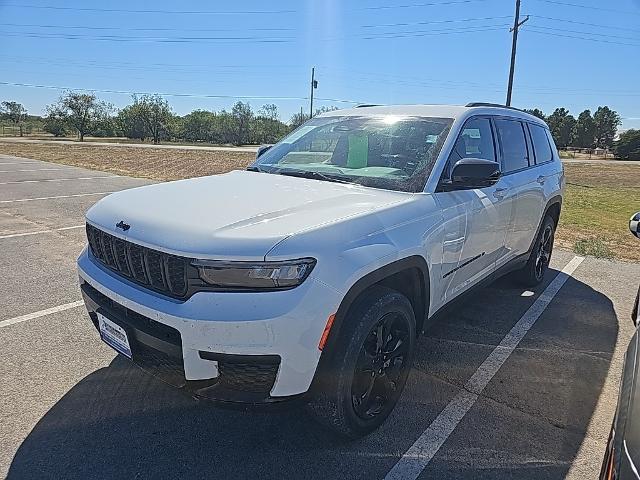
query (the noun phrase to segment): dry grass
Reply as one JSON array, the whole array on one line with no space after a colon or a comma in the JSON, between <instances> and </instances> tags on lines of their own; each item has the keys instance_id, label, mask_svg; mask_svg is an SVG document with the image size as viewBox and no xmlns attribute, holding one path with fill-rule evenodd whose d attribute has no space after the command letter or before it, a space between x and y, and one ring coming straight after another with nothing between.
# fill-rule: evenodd
<instances>
[{"instance_id":1,"label":"dry grass","mask_svg":"<svg viewBox=\"0 0 640 480\"><path fill-rule=\"evenodd\" d=\"M174 149L136 148L100 146L88 144L69 145L65 144L21 144L0 141L0 153L98 170L124 175L161 180L173 180L215 174L244 168L254 160L255 154L246 152Z\"/></svg>"},{"instance_id":2,"label":"dry grass","mask_svg":"<svg viewBox=\"0 0 640 480\"><path fill-rule=\"evenodd\" d=\"M628 221L633 213L640 210L640 194L638 190L638 179L640 175L640 165L629 165L612 163L610 164L565 164L568 185L556 239L558 244L584 254L635 261L640 261L640 242L628 232ZM254 154L245 152L140 148L112 147L91 145L19 144L0 141L0 153L88 168L132 176L161 180L171 180L222 173L231 170L244 168L253 161Z\"/></svg>"}]
</instances>

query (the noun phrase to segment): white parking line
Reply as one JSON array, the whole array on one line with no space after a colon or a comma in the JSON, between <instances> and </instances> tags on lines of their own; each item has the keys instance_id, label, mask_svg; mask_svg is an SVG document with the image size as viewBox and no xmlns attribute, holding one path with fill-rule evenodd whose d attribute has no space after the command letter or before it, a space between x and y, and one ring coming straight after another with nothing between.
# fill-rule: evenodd
<instances>
[{"instance_id":1,"label":"white parking line","mask_svg":"<svg viewBox=\"0 0 640 480\"><path fill-rule=\"evenodd\" d=\"M23 165L34 164L37 162L0 162L0 165Z\"/></svg>"},{"instance_id":2,"label":"white parking line","mask_svg":"<svg viewBox=\"0 0 640 480\"><path fill-rule=\"evenodd\" d=\"M25 202L32 201L45 200L66 198L81 197L87 196L104 195L115 193L110 191L110 192L87 193L83 194L61 195L57 196L43 197L30 198L10 200L0 200L0 204L11 203Z\"/></svg>"},{"instance_id":3,"label":"white parking line","mask_svg":"<svg viewBox=\"0 0 640 480\"><path fill-rule=\"evenodd\" d=\"M85 225L75 225L77 226L72 226L53 229L42 230L29 232L16 233L12 234L0 235L0 239L3 239L19 237L28 236L45 233L49 233L59 231L63 231L81 228L85 228Z\"/></svg>"},{"instance_id":4,"label":"white parking line","mask_svg":"<svg viewBox=\"0 0 640 480\"><path fill-rule=\"evenodd\" d=\"M0 170L0 173L7 173L22 172L26 172L47 171L51 171L64 170L61 168L43 168L39 169L28 169L8 170Z\"/></svg>"},{"instance_id":5,"label":"white parking line","mask_svg":"<svg viewBox=\"0 0 640 480\"><path fill-rule=\"evenodd\" d=\"M78 301L74 302L61 305L47 309L1 321L0 322L0 328L6 327L15 324L52 314L78 307L83 305L85 303L82 301Z\"/></svg>"},{"instance_id":6,"label":"white parking line","mask_svg":"<svg viewBox=\"0 0 640 480\"><path fill-rule=\"evenodd\" d=\"M553 280L525 313L474 373L463 388L450 402L386 475L384 480L416 479L428 465L432 459L467 413L473 406L486 386L498 371L541 315L567 280L581 263L585 257L575 256Z\"/></svg>"},{"instance_id":7,"label":"white parking line","mask_svg":"<svg viewBox=\"0 0 640 480\"><path fill-rule=\"evenodd\" d=\"M88 180L108 178L112 178L119 177L116 175L102 175L104 176L87 177L65 178L53 179L31 180L25 180L5 182L0 182L0 185L19 184L31 183L54 182L66 181L79 180Z\"/></svg>"}]
</instances>

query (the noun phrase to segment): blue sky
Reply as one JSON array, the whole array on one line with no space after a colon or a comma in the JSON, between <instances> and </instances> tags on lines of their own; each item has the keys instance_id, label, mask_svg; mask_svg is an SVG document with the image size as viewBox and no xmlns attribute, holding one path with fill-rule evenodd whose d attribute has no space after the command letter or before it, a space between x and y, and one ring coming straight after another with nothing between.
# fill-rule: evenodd
<instances>
[{"instance_id":1,"label":"blue sky","mask_svg":"<svg viewBox=\"0 0 640 480\"><path fill-rule=\"evenodd\" d=\"M236 99L212 97L274 97L245 99L256 109L265 103L277 103L284 121L302 107L308 110L310 68L315 65L319 99L317 105L350 106L337 100L374 103L466 103L470 101L504 102L511 43L509 25L513 22L514 0L382 0L360 1L311 0L212 2L138 1L83 2L75 0L55 3L35 0L0 0L0 83L95 89L97 95L119 107L131 102L129 93L108 93L100 91L172 93L196 96L166 96L176 113L184 114L196 108L217 110L230 107ZM567 107L576 116L581 110L607 104L621 114L624 128L640 128L640 0L599 1L595 0L522 0L521 15L531 15L519 37L513 105L524 108L538 107L548 114L557 106ZM60 90L0 84L0 98L22 102L30 112L39 114L60 95Z\"/></svg>"}]
</instances>

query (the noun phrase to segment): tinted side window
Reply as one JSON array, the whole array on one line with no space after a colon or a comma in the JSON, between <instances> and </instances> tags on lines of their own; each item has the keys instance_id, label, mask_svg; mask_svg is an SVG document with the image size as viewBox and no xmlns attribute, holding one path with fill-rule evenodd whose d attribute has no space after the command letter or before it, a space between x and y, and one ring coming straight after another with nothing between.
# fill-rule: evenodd
<instances>
[{"instance_id":1,"label":"tinted side window","mask_svg":"<svg viewBox=\"0 0 640 480\"><path fill-rule=\"evenodd\" d=\"M465 158L481 158L496 161L493 138L490 121L485 118L474 118L467 121L457 139L449 158L449 165L451 166L458 160Z\"/></svg>"},{"instance_id":2,"label":"tinted side window","mask_svg":"<svg viewBox=\"0 0 640 480\"><path fill-rule=\"evenodd\" d=\"M496 119L495 122L502 147L504 164L504 173L507 173L525 168L529 166L527 146L524 133L523 126L519 121L512 120Z\"/></svg>"},{"instance_id":3,"label":"tinted side window","mask_svg":"<svg viewBox=\"0 0 640 480\"><path fill-rule=\"evenodd\" d=\"M537 164L548 162L553 160L553 154L544 128L533 124L529 124L529 129L534 147L536 163Z\"/></svg>"}]
</instances>

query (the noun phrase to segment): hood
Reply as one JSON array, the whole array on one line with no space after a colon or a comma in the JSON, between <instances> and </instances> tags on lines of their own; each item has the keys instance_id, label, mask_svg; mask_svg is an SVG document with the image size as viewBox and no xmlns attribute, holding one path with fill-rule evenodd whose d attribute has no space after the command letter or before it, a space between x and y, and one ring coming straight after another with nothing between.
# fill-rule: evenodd
<instances>
[{"instance_id":1,"label":"hood","mask_svg":"<svg viewBox=\"0 0 640 480\"><path fill-rule=\"evenodd\" d=\"M368 213L413 198L410 194L318 180L246 171L233 171L225 174L151 185L114 193L101 200L87 212L87 220L94 225L129 241L180 255L203 258L217 258L254 259L263 258L276 243L297 232L313 229L349 217ZM131 226L125 233L115 225L121 221Z\"/></svg>"}]
</instances>

